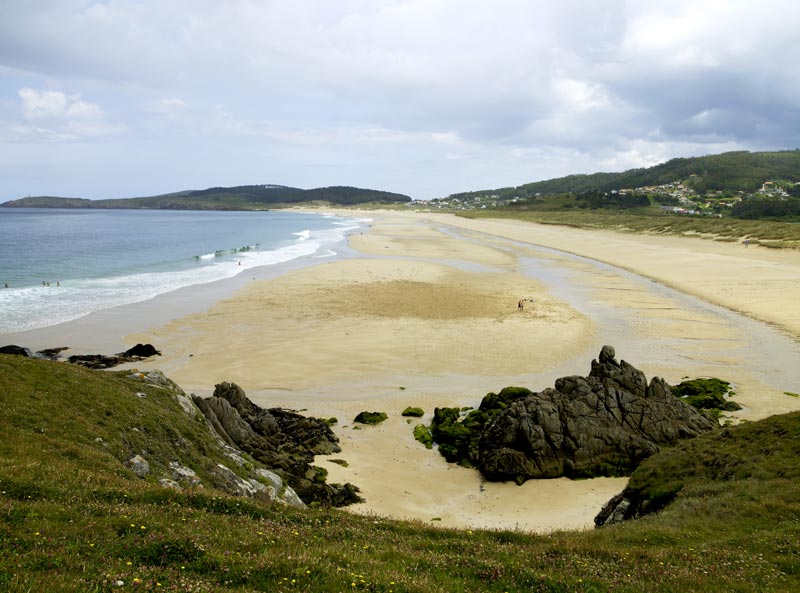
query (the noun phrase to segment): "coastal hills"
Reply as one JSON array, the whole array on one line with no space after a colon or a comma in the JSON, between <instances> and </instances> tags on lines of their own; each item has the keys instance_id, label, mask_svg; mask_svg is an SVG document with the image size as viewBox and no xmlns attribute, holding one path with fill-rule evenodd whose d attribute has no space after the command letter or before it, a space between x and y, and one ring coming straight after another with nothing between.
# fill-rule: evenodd
<instances>
[{"instance_id":1,"label":"coastal hills","mask_svg":"<svg viewBox=\"0 0 800 593\"><path fill-rule=\"evenodd\" d=\"M737 151L705 156L672 159L664 163L646 168L638 168L615 173L576 174L516 186L457 193L431 200L435 204L453 204L498 202L528 200L536 197L552 195L621 192L629 191L633 188L664 188L673 184L685 184L685 189L694 195L751 194L760 190L771 180L780 180L790 186L800 182L800 149L786 151L758 152ZM307 203L319 203L336 206L355 206L368 204L399 205L411 203L413 198L403 194L346 186L336 186L308 189L266 184L187 190L153 196L96 200L49 196L32 196L0 203L0 207L43 208L94 208L199 210L257 210ZM414 205L423 205L421 201L414 201Z\"/></svg>"},{"instance_id":2,"label":"coastal hills","mask_svg":"<svg viewBox=\"0 0 800 593\"><path fill-rule=\"evenodd\" d=\"M615 173L600 172L589 174L577 174L510 187L454 194L449 197L468 198L492 194L501 198L513 197L526 198L540 194L550 194L617 191L627 188L656 187L688 180L696 191L704 194L708 191L755 192L768 180L777 179L800 182L800 149L786 151L760 152L737 151L705 156L672 159L664 163L645 168L637 168Z\"/></svg>"},{"instance_id":3,"label":"coastal hills","mask_svg":"<svg viewBox=\"0 0 800 593\"><path fill-rule=\"evenodd\" d=\"M47 196L28 197L3 203L0 207L45 208L145 209L192 210L262 210L277 206L287 206L303 203L321 202L342 206L354 206L368 203L391 204L403 204L411 201L410 197L400 194L383 191L345 186L334 186L307 190L277 185L245 185L232 187L214 187L202 190L189 190L147 197L93 200L82 198L71 198Z\"/></svg>"},{"instance_id":4,"label":"coastal hills","mask_svg":"<svg viewBox=\"0 0 800 593\"><path fill-rule=\"evenodd\" d=\"M285 492L280 502L267 491L271 478L256 460L213 436L206 419L168 379L129 371L114 373L84 369L67 363L0 355L0 428L0 589L7 591L303 591L451 592L455 591L632 592L705 591L796 591L800 585L800 503L798 451L800 444L800 414L794 413L709 432L652 455L637 468L621 498L631 508L661 508L660 512L592 531L536 536L519 532L441 530L427 524L351 514L323 505L303 506ZM252 416L237 393L226 395L219 396L243 411L252 427L264 418L261 411ZM150 458L148 472L132 454ZM264 488L250 497L246 485Z\"/></svg>"}]
</instances>

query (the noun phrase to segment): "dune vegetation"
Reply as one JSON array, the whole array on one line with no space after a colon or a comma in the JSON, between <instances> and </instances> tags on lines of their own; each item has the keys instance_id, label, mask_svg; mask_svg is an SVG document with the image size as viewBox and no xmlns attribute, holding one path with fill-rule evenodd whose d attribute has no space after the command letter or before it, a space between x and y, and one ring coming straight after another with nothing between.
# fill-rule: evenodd
<instances>
[{"instance_id":1,"label":"dune vegetation","mask_svg":"<svg viewBox=\"0 0 800 593\"><path fill-rule=\"evenodd\" d=\"M666 214L641 213L633 212L568 210L564 211L497 209L493 210L473 210L456 213L467 218L492 218L521 220L531 222L590 229L602 229L620 232L657 234L695 237L724 242L740 242L748 238L750 244L773 248L800 248L800 227L797 223L766 220L750 220L730 218L695 217Z\"/></svg>"}]
</instances>

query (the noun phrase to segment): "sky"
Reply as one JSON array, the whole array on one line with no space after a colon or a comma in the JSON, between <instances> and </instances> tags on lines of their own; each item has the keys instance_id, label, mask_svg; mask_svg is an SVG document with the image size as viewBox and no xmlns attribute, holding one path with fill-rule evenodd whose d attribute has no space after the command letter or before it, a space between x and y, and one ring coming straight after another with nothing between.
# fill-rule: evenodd
<instances>
[{"instance_id":1,"label":"sky","mask_svg":"<svg viewBox=\"0 0 800 593\"><path fill-rule=\"evenodd\" d=\"M0 0L0 202L33 194L112 199L218 186L276 184L307 188L344 184L379 189L427 200L462 191L505 187L572 174L646 167L674 158L741 150L772 150L800 148L800 3L795 0L591 0L105 0Z\"/></svg>"}]
</instances>

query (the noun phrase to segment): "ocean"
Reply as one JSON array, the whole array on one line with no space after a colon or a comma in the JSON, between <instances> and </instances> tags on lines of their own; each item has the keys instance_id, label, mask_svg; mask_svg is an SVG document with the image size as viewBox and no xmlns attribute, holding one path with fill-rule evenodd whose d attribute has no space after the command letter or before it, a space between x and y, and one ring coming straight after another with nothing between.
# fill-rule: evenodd
<instances>
[{"instance_id":1,"label":"ocean","mask_svg":"<svg viewBox=\"0 0 800 593\"><path fill-rule=\"evenodd\" d=\"M0 209L0 334L43 327L79 318L94 311L142 301L179 288L230 278L248 269L308 258L331 257L344 244L347 234L359 228L363 221L329 215L278 211L250 212L140 210Z\"/></svg>"}]
</instances>

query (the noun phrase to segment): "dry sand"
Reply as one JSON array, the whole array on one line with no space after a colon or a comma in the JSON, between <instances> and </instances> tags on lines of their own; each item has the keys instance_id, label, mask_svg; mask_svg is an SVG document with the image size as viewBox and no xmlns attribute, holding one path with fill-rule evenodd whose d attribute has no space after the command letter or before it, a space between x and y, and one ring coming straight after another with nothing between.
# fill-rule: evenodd
<instances>
[{"instance_id":1,"label":"dry sand","mask_svg":"<svg viewBox=\"0 0 800 593\"><path fill-rule=\"evenodd\" d=\"M259 405L299 408L314 416L340 418L336 429L347 468L318 456L317 463L330 471L330 481L349 481L359 486L367 502L349 508L356 512L422 520L449 527L515 528L530 531L588 528L601 505L625 486L625 479L531 481L522 486L483 482L477 472L453 466L412 439L412 423L399 415L407 405L423 407L428 422L436 405L476 406L484 394L514 383L542 390L559 374L586 373L599 345L613 338L621 355L647 372L678 382L683 375L715 375L735 380L746 419L799 409L800 403L753 370L747 361L748 329L737 322L686 304L635 279L534 247L547 246L615 264L681 290L777 325L796 339L800 334L800 254L698 240L583 231L508 221L474 221L448 215L382 212L361 213L375 220L367 233L350 237L350 246L361 256L328 262L265 281L255 281L206 311L177 319L155 329L126 336L126 343L153 342L165 356L139 367L161 368L187 390L207 396L220 381L237 381ZM535 256L548 269L567 271L583 292L579 298L597 309L597 319L555 295L557 286L525 274L524 259ZM379 426L356 429L351 420L361 410L386 411L391 418ZM794 350L774 364L796 364ZM531 299L523 311L516 311L519 298Z\"/></svg>"},{"instance_id":2,"label":"dry sand","mask_svg":"<svg viewBox=\"0 0 800 593\"><path fill-rule=\"evenodd\" d=\"M756 246L744 247L742 243L722 242L699 238L617 233L609 231L572 229L507 220L474 220L448 215L434 215L430 218L462 228L550 247L588 257L626 269L705 300L775 325L796 337L800 336L800 250L779 250Z\"/></svg>"}]
</instances>

